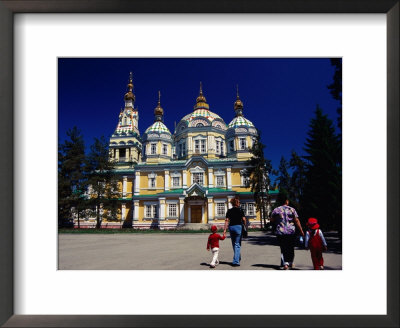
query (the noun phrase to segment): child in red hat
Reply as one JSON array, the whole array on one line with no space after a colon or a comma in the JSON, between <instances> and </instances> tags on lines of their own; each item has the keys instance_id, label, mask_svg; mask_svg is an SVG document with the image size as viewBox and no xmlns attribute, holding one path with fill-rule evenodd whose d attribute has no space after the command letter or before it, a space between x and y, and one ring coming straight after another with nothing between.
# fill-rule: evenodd
<instances>
[{"instance_id":1,"label":"child in red hat","mask_svg":"<svg viewBox=\"0 0 400 328\"><path fill-rule=\"evenodd\" d=\"M208 238L207 247L207 252L211 249L213 256L212 260L210 264L210 268L215 268L215 266L219 264L218 258L219 250L219 240L224 240L226 236L224 232L223 236L221 236L221 235L215 232L217 232L217 228L214 224L211 227L211 233Z\"/></svg>"},{"instance_id":2,"label":"child in red hat","mask_svg":"<svg viewBox=\"0 0 400 328\"><path fill-rule=\"evenodd\" d=\"M307 224L308 229L306 233L305 240L305 248L310 249L312 261L313 262L314 270L324 270L324 262L322 252L327 250L327 244L325 240L324 236L322 232L319 228L318 222L316 218L309 218Z\"/></svg>"}]
</instances>

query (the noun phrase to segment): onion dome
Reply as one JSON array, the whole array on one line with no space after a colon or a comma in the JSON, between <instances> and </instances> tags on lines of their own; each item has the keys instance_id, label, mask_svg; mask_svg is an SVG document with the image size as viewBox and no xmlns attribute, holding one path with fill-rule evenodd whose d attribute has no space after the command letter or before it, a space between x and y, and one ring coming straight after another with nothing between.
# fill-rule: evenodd
<instances>
[{"instance_id":1,"label":"onion dome","mask_svg":"<svg viewBox=\"0 0 400 328\"><path fill-rule=\"evenodd\" d=\"M150 127L146 129L145 133L157 132L158 133L164 133L171 134L169 130L165 125L164 123L160 121L155 121Z\"/></svg>"},{"instance_id":2,"label":"onion dome","mask_svg":"<svg viewBox=\"0 0 400 328\"><path fill-rule=\"evenodd\" d=\"M202 88L202 84L200 81L200 90L199 95L196 100L196 104L194 105L194 109L209 109L209 106L204 95L203 96Z\"/></svg>"},{"instance_id":3,"label":"onion dome","mask_svg":"<svg viewBox=\"0 0 400 328\"><path fill-rule=\"evenodd\" d=\"M228 128L233 128L246 126L244 127L254 127L253 123L247 119L242 116L237 116L229 123Z\"/></svg>"},{"instance_id":4,"label":"onion dome","mask_svg":"<svg viewBox=\"0 0 400 328\"><path fill-rule=\"evenodd\" d=\"M128 91L125 95L124 98L124 100L135 100L135 97L133 93L133 87L132 72L130 72L130 74L129 81L127 85Z\"/></svg>"}]
</instances>

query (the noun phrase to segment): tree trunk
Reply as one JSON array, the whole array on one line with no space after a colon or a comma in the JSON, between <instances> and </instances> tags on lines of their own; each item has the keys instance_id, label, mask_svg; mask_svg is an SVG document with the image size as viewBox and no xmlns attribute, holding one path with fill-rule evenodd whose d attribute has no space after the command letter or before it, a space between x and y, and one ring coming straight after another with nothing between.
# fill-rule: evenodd
<instances>
[{"instance_id":1,"label":"tree trunk","mask_svg":"<svg viewBox=\"0 0 400 328\"><path fill-rule=\"evenodd\" d=\"M100 227L100 205L98 205L100 204L96 205L96 229L99 229Z\"/></svg>"},{"instance_id":2,"label":"tree trunk","mask_svg":"<svg viewBox=\"0 0 400 328\"><path fill-rule=\"evenodd\" d=\"M79 212L80 214L79 210L79 208L77 212L78 225L78 229L80 229L80 221Z\"/></svg>"}]
</instances>

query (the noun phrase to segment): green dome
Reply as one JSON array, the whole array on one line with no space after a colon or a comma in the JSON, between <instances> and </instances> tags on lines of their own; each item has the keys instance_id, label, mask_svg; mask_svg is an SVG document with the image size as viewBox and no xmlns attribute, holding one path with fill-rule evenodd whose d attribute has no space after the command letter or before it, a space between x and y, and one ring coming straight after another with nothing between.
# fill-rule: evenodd
<instances>
[{"instance_id":1,"label":"green dome","mask_svg":"<svg viewBox=\"0 0 400 328\"><path fill-rule=\"evenodd\" d=\"M165 124L160 121L156 121L148 128L147 129L145 132L146 133L156 132L157 133L164 133L171 134L169 130L166 126Z\"/></svg>"},{"instance_id":2,"label":"green dome","mask_svg":"<svg viewBox=\"0 0 400 328\"><path fill-rule=\"evenodd\" d=\"M243 126L248 127L254 127L253 123L242 116L237 116L229 123L228 128L234 128Z\"/></svg>"}]
</instances>

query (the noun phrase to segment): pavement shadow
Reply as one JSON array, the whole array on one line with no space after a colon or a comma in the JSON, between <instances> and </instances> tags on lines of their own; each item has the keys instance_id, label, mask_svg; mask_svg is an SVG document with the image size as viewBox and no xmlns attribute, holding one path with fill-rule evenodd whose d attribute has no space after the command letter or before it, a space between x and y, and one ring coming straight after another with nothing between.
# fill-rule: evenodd
<instances>
[{"instance_id":1,"label":"pavement shadow","mask_svg":"<svg viewBox=\"0 0 400 328\"><path fill-rule=\"evenodd\" d=\"M242 241L246 242L253 245L258 245L262 246L269 245L278 246L277 239L273 234L266 232L262 235L252 235L250 231L247 237L242 239Z\"/></svg>"},{"instance_id":2,"label":"pavement shadow","mask_svg":"<svg viewBox=\"0 0 400 328\"><path fill-rule=\"evenodd\" d=\"M251 266L257 267L268 268L278 270L280 270L280 266L279 265L265 264L254 264Z\"/></svg>"},{"instance_id":3,"label":"pavement shadow","mask_svg":"<svg viewBox=\"0 0 400 328\"><path fill-rule=\"evenodd\" d=\"M250 231L248 236L241 241L254 245L264 246L268 245L275 246L279 246L277 240L276 236L269 231L265 231L262 235L251 235ZM328 249L327 253L342 254L342 241L340 237L336 231L330 232L324 232L325 239L328 245ZM297 245L296 249L304 249L304 247L300 245Z\"/></svg>"},{"instance_id":4,"label":"pavement shadow","mask_svg":"<svg viewBox=\"0 0 400 328\"><path fill-rule=\"evenodd\" d=\"M218 266L225 265L233 266L231 262L221 261L220 260ZM210 266L209 263L203 262L201 263L200 264L200 265L205 266Z\"/></svg>"}]
</instances>

